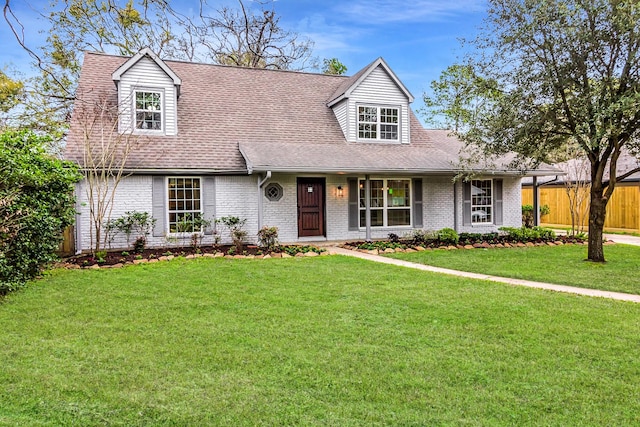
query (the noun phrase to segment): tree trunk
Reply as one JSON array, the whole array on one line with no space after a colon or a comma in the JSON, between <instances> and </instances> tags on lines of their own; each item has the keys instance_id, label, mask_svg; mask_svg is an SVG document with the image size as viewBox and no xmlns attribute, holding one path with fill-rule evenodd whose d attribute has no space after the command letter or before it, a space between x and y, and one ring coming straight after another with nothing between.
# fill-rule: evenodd
<instances>
[{"instance_id":1,"label":"tree trunk","mask_svg":"<svg viewBox=\"0 0 640 427\"><path fill-rule=\"evenodd\" d=\"M588 240L588 260L595 262L605 262L603 247L603 231L606 214L607 198L603 196L603 192L598 185L592 185L590 193L589 227Z\"/></svg>"}]
</instances>

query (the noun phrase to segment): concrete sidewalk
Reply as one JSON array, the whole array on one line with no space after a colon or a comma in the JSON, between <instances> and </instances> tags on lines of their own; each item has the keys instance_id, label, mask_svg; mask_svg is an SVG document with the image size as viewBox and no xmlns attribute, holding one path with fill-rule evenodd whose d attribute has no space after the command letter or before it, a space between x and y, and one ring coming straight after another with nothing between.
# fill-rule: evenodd
<instances>
[{"instance_id":1,"label":"concrete sidewalk","mask_svg":"<svg viewBox=\"0 0 640 427\"><path fill-rule=\"evenodd\" d=\"M588 296L605 298L640 303L640 295L629 294L582 288L517 279L467 272L425 265L356 251L346 249L338 247L327 247L328 253L355 257L371 261L399 266L437 273L482 280L485 280L519 286L523 286L560 292L570 293ZM639 240L636 244L640 245L640 238L634 238Z\"/></svg>"}]
</instances>

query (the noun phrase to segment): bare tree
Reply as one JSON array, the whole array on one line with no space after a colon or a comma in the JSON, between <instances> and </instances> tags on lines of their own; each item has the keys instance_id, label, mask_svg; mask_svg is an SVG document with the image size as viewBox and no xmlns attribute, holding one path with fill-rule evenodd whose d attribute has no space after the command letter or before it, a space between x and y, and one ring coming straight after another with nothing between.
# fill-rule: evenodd
<instances>
[{"instance_id":1,"label":"bare tree","mask_svg":"<svg viewBox=\"0 0 640 427\"><path fill-rule=\"evenodd\" d=\"M106 225L111 218L116 192L119 185L128 174L126 171L131 153L140 148L146 143L146 139L138 135L133 134L131 130L122 132L118 130L118 118L122 111L117 104L112 101L106 95L97 97L98 101L92 104L79 102L76 107L76 124L81 131L83 156L82 167L86 181L86 190L91 224L90 235L92 250L95 253L107 247L109 236L104 231Z\"/></svg>"},{"instance_id":2,"label":"bare tree","mask_svg":"<svg viewBox=\"0 0 640 427\"><path fill-rule=\"evenodd\" d=\"M303 38L295 32L285 30L280 24L280 19L274 9L265 9L265 4L271 2L259 2L262 7L258 13L247 8L242 0L238 0L239 9L223 7L212 16L204 15L203 8L206 4L206 0L201 0L199 23L189 22L182 26L194 30L186 33L187 38L183 40L182 46L190 46L195 32L199 44L206 48L205 59L219 64L254 68L289 69L304 69L314 61L311 57L313 42Z\"/></svg>"},{"instance_id":3,"label":"bare tree","mask_svg":"<svg viewBox=\"0 0 640 427\"><path fill-rule=\"evenodd\" d=\"M589 161L585 156L581 156L567 162L565 170L568 175L564 182L564 188L569 200L569 206L571 221L571 236L585 231L584 221L588 213L589 199Z\"/></svg>"}]
</instances>

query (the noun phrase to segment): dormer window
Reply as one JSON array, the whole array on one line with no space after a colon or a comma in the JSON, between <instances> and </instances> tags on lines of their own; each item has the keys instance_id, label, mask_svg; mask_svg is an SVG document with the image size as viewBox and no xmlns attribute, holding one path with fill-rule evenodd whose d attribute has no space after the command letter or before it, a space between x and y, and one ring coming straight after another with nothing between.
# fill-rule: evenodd
<instances>
[{"instance_id":1,"label":"dormer window","mask_svg":"<svg viewBox=\"0 0 640 427\"><path fill-rule=\"evenodd\" d=\"M373 140L398 141L399 108L370 106L358 106L358 139Z\"/></svg>"},{"instance_id":2,"label":"dormer window","mask_svg":"<svg viewBox=\"0 0 640 427\"><path fill-rule=\"evenodd\" d=\"M163 131L163 125L162 92L154 91L135 91L135 115L136 129L140 130Z\"/></svg>"}]
</instances>

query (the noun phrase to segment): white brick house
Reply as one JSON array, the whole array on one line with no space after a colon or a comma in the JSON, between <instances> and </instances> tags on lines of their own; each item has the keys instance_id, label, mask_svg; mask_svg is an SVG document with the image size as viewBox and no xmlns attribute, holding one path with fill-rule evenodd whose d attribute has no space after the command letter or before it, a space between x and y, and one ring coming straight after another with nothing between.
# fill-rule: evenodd
<instances>
[{"instance_id":1,"label":"white brick house","mask_svg":"<svg viewBox=\"0 0 640 427\"><path fill-rule=\"evenodd\" d=\"M86 52L78 90L78 98L67 143L66 157L85 166L86 144L100 144L105 132L135 138L139 142L130 153L125 167L127 175L117 188L111 219L133 210L151 213L157 222L147 244L160 247L177 234L176 223L195 215L210 220L227 216L244 217L251 241L262 226L277 226L282 242L298 242L384 238L390 233L403 234L415 229L437 230L448 226L460 232L490 232L504 225L521 226L520 172L503 166L489 170L478 168L471 182L454 182L453 177L460 172L458 154L463 144L444 130L424 130L409 108L413 97L381 57L351 77L232 67L162 60L146 48L131 58ZM108 130L86 134L86 106L107 102L118 109L117 122ZM86 180L78 185L77 251L92 248ZM549 170L535 170L524 175L549 175ZM113 246L126 246L121 238Z\"/></svg>"}]
</instances>

